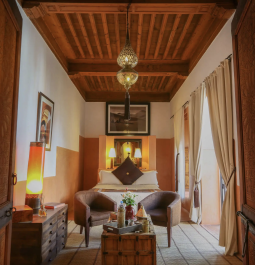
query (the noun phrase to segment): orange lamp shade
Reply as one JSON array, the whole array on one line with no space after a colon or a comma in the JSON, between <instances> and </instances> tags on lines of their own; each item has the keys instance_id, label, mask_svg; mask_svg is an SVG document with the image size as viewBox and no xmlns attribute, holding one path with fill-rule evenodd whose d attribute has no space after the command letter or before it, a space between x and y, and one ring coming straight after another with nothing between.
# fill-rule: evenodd
<instances>
[{"instance_id":1,"label":"orange lamp shade","mask_svg":"<svg viewBox=\"0 0 255 265\"><path fill-rule=\"evenodd\" d=\"M30 145L30 149L28 166L27 175L26 194L42 194L43 186L44 167L45 157L45 143L41 142L31 142Z\"/></svg>"}]
</instances>

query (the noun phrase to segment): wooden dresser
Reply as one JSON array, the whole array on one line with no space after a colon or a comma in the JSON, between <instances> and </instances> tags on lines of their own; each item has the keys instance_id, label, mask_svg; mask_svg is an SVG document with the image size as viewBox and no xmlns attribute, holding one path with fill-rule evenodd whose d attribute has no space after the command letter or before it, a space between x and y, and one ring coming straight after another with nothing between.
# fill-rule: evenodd
<instances>
[{"instance_id":1,"label":"wooden dresser","mask_svg":"<svg viewBox=\"0 0 255 265\"><path fill-rule=\"evenodd\" d=\"M32 223L12 223L11 259L11 265L32 265L49 264L55 258L57 254L61 249L65 247L67 236L68 208L67 204L63 207L53 210L47 210L47 217L41 217L34 215Z\"/></svg>"}]
</instances>

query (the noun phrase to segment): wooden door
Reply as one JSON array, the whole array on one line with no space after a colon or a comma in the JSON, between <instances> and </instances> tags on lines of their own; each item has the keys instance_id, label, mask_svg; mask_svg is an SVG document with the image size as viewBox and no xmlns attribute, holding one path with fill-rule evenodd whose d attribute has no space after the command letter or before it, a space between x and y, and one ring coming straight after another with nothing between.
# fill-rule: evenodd
<instances>
[{"instance_id":1,"label":"wooden door","mask_svg":"<svg viewBox=\"0 0 255 265\"><path fill-rule=\"evenodd\" d=\"M237 117L239 156L241 203L242 210L239 214L242 220L243 242L246 242L244 264L255 265L255 179L255 0L240 0L235 16L232 23L232 29L234 56L235 78ZM247 230L247 237L244 236Z\"/></svg>"},{"instance_id":2,"label":"wooden door","mask_svg":"<svg viewBox=\"0 0 255 265\"><path fill-rule=\"evenodd\" d=\"M10 263L10 255L12 215L12 195L14 176L14 169L15 147L16 131L17 109L19 72L22 19L15 0L0 0L0 265L5 265Z\"/></svg>"}]
</instances>

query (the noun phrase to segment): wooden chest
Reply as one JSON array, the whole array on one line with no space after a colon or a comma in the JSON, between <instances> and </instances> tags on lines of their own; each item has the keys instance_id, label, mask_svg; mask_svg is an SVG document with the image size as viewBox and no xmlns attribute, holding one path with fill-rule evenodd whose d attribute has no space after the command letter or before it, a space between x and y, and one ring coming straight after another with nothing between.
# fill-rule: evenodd
<instances>
[{"instance_id":1,"label":"wooden chest","mask_svg":"<svg viewBox=\"0 0 255 265\"><path fill-rule=\"evenodd\" d=\"M101 237L102 264L103 265L156 265L156 236L154 232L153 225L151 225L151 232L146 234L144 233L129 233L121 235L118 235L104 231Z\"/></svg>"},{"instance_id":2,"label":"wooden chest","mask_svg":"<svg viewBox=\"0 0 255 265\"><path fill-rule=\"evenodd\" d=\"M40 217L34 215L32 223L13 223L12 228L11 257L11 265L32 265L49 264L56 256L59 251L65 246L67 238L68 207L66 204L66 206L53 210L47 210L47 217Z\"/></svg>"}]
</instances>

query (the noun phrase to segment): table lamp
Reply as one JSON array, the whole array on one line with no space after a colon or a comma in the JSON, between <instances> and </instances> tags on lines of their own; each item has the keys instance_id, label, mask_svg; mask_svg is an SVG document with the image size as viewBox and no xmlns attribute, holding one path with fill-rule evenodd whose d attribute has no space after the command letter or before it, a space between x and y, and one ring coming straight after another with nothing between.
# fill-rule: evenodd
<instances>
[{"instance_id":1,"label":"table lamp","mask_svg":"<svg viewBox=\"0 0 255 265\"><path fill-rule=\"evenodd\" d=\"M114 167L113 159L117 156L116 155L115 148L111 148L109 154L110 159L111 157L111 169L115 168Z\"/></svg>"},{"instance_id":2,"label":"table lamp","mask_svg":"<svg viewBox=\"0 0 255 265\"><path fill-rule=\"evenodd\" d=\"M136 147L134 156L137 160L137 166L139 169L140 159L142 157L141 153L141 149L139 148L137 148Z\"/></svg>"},{"instance_id":3,"label":"table lamp","mask_svg":"<svg viewBox=\"0 0 255 265\"><path fill-rule=\"evenodd\" d=\"M46 147L45 143L41 142L31 142L30 145L30 150L29 157L27 174L26 193L25 204L29 206L33 209L33 214L38 214L41 205L40 198L41 194L42 196L43 184L44 167L45 155L45 147Z\"/></svg>"}]
</instances>

